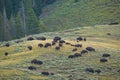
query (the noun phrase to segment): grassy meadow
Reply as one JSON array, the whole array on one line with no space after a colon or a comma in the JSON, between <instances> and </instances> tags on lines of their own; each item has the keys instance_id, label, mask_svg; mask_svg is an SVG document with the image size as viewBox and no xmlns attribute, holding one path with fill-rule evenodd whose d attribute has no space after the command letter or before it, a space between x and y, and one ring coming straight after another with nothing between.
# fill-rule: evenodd
<instances>
[{"instance_id":1,"label":"grassy meadow","mask_svg":"<svg viewBox=\"0 0 120 80\"><path fill-rule=\"evenodd\" d=\"M19 39L24 41L23 42L17 43L14 42L17 40L7 41L10 43L10 47L8 47L2 46L8 42L0 42L0 80L120 80L120 25L97 25L91 27L91 26L79 28L75 28L63 31L55 32L42 33L40 34L32 35L30 36L34 38L36 37L43 36L47 38L47 40L43 41L38 40L28 41L26 40L27 38L28 37ZM52 40L55 36L59 36L64 40L73 44L77 44L79 43L83 45L83 47L78 49L76 52L72 52L73 46L71 46L64 44L60 50L55 50L55 46L59 45L57 44L51 47L45 48L41 47L43 48L38 47L38 43L40 43L44 44L48 42L52 43L51 42ZM90 52L87 54L85 54L81 57L70 59L69 60L68 56L77 52L79 52L89 46L95 48L96 52ZM108 62L102 63L100 61L101 58L103 53L107 53L111 55L108 59ZM100 69L101 73L99 74L86 72L85 69L91 67L95 69ZM43 61L42 65L31 64L31 60L34 60L32 59L37 59ZM86 37L87 41L84 41L76 42L76 38L80 36L85 37ZM42 71L46 71L54 73L54 75L45 76L41 74ZM34 70L30 70L29 71L28 66L34 66L38 69ZM27 48L30 44L33 48L33 50L28 50ZM5 51L9 53L8 56L4 56ZM107 34L110 33L110 35Z\"/></svg>"}]
</instances>

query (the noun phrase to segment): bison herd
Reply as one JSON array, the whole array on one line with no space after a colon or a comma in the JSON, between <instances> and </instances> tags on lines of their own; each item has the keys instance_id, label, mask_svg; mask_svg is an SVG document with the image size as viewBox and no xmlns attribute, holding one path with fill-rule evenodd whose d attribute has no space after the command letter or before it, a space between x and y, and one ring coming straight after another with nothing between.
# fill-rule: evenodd
<instances>
[{"instance_id":1,"label":"bison herd","mask_svg":"<svg viewBox=\"0 0 120 80\"><path fill-rule=\"evenodd\" d=\"M65 41L66 40L62 40L62 38L58 36L57 36L55 37L54 37L51 43L46 43L44 44L40 43L39 42L38 47L42 48L46 48L50 47L55 46L55 50L57 50L57 51L61 49L63 46L64 45L71 46L74 48L70 51L73 52L75 52L74 54L68 55L68 59L72 59L76 58L81 57L85 54L88 54L90 52L95 52L96 51L95 48L91 47L87 47L79 52L77 52L76 51L80 50L78 49L84 46L83 45L78 43L79 44L75 44ZM106 53L101 56L103 58L100 59L100 63L104 63L108 61L108 57L112 56L111 55ZM91 73L98 73L98 74L102 72L100 69L93 70L95 69L91 68L86 68L85 71ZM44 64L43 63L43 61L35 59L33 59L32 61L31 59L31 64L40 65ZM42 71L41 74L44 75L53 75L55 74L50 72L44 71ZM76 37L76 42L82 41L86 41L86 38L84 37L85 38L79 37L77 39ZM38 37L35 39L44 41L47 39L44 37ZM38 69L34 66L29 66L28 69L31 70L36 70ZM30 46L27 46L28 50L33 50L33 48L30 44ZM34 38L30 37L26 39L29 41L34 40ZM6 43L5 46L8 47L11 45L8 43ZM4 54L5 56L9 56L7 55L10 53L6 52ZM17 41L16 43L23 42L21 41ZM57 47L56 45L57 43Z\"/></svg>"}]
</instances>

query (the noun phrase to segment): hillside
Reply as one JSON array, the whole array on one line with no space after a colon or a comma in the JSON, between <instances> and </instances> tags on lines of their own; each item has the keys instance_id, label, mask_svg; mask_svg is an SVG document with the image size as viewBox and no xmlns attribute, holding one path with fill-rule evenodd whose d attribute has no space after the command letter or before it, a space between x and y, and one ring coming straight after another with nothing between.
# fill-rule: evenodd
<instances>
[{"instance_id":1,"label":"hillside","mask_svg":"<svg viewBox=\"0 0 120 80\"><path fill-rule=\"evenodd\" d=\"M92 25L99 25L108 24L112 22L116 22L120 23L120 18L119 20L120 14L119 15L120 11L120 1L118 0L57 0L56 2L51 5L48 6L43 9L43 13L41 14L40 19L45 25L47 27L48 31L61 30L67 29L69 28L80 27ZM75 2L76 1L78 2Z\"/></svg>"},{"instance_id":2,"label":"hillside","mask_svg":"<svg viewBox=\"0 0 120 80\"><path fill-rule=\"evenodd\" d=\"M14 40L6 42L0 42L0 80L119 80L120 78L120 54L119 56L120 50L120 25L98 25L94 26L81 27L66 30L57 32L53 32L43 33L35 35L32 35L25 38L20 38L19 41L23 40L22 42L18 43L15 42L18 41L18 40ZM54 45L50 47L46 48L42 47L38 47L38 43L43 43L41 44L45 45L45 43L51 43L51 42L55 36L59 36L64 40L72 44L82 44L82 47L77 47L77 51L71 51L76 47L69 45L66 44L68 43L63 43L62 48L61 46L60 50L56 50L55 48L58 44L58 42ZM83 54L80 57L68 58L69 55L74 55L75 53L79 53L79 55L82 50L89 46L95 48L95 53L94 51ZM45 41L37 40L27 41L28 37L32 37L35 39L36 37L40 37L41 36L47 37ZM43 64L34 64L30 62L34 59L35 59L39 60L43 62ZM77 43L76 38L80 36L86 38L86 41L82 41L78 42ZM44 75L40 73L44 71L47 72L51 73L48 75ZM36 68L32 70L28 69L29 65L30 66L34 66ZM100 62L100 59L104 59L102 58L109 60L106 62ZM31 45L34 48L30 51L27 47ZM107 57L103 57L103 54L108 54L111 56ZM87 71L85 70L92 67L93 71ZM11 44L10 45L9 47L3 46L7 43ZM8 55L4 56L5 52L8 52ZM96 71L94 73L94 70L98 70Z\"/></svg>"}]
</instances>

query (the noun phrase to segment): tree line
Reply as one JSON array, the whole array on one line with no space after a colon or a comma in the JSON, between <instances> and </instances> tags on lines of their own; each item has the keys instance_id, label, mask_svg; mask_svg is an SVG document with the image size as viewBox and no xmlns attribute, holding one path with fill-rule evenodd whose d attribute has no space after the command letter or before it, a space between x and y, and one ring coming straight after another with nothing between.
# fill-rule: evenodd
<instances>
[{"instance_id":1,"label":"tree line","mask_svg":"<svg viewBox=\"0 0 120 80\"><path fill-rule=\"evenodd\" d=\"M36 34L38 33L47 31L47 30L43 22L39 20L39 17L42 12L43 7L47 5L51 4L57 0L0 0L0 41L10 40L13 39L17 39L25 36L26 35Z\"/></svg>"}]
</instances>

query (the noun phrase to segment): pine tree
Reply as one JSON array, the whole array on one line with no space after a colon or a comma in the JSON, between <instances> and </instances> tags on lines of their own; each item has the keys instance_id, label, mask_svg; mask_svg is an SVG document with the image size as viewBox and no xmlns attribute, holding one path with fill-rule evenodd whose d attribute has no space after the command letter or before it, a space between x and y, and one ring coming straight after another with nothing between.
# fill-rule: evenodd
<instances>
[{"instance_id":1,"label":"pine tree","mask_svg":"<svg viewBox=\"0 0 120 80\"><path fill-rule=\"evenodd\" d=\"M22 17L20 11L17 13L16 20L16 38L19 38L24 37L24 30L23 26Z\"/></svg>"},{"instance_id":2,"label":"pine tree","mask_svg":"<svg viewBox=\"0 0 120 80\"><path fill-rule=\"evenodd\" d=\"M4 29L3 28L3 19L2 21L3 18L1 12L0 13L0 41L3 41L3 35L4 37L3 32Z\"/></svg>"},{"instance_id":3,"label":"pine tree","mask_svg":"<svg viewBox=\"0 0 120 80\"><path fill-rule=\"evenodd\" d=\"M26 22L27 30L28 34L35 34L40 32L39 21L37 18L37 16L36 16L34 11L32 7L32 3L31 0L27 0L27 2L25 2L26 14Z\"/></svg>"},{"instance_id":4,"label":"pine tree","mask_svg":"<svg viewBox=\"0 0 120 80\"><path fill-rule=\"evenodd\" d=\"M4 7L3 12L3 21L4 33L4 40L11 40L12 38L11 34L10 33L10 27L6 13L6 9Z\"/></svg>"},{"instance_id":5,"label":"pine tree","mask_svg":"<svg viewBox=\"0 0 120 80\"><path fill-rule=\"evenodd\" d=\"M10 30L12 37L12 39L15 39L16 37L16 32L17 34L16 29L16 25L15 18L12 14L10 20Z\"/></svg>"}]
</instances>

